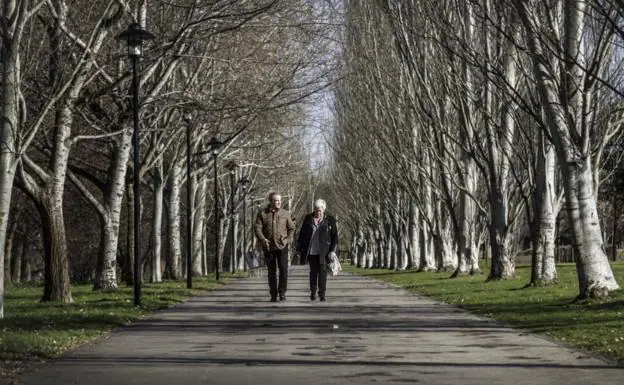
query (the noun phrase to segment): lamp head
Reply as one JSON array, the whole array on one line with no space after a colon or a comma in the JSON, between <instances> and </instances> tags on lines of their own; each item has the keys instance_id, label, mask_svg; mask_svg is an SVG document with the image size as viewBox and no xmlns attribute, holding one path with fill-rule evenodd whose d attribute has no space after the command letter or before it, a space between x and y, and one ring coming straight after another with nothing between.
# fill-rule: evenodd
<instances>
[{"instance_id":1,"label":"lamp head","mask_svg":"<svg viewBox=\"0 0 624 385\"><path fill-rule=\"evenodd\" d=\"M144 40L150 40L155 39L155 35L145 30L140 27L139 23L134 22L129 25L127 29L119 34L116 38L118 40L124 40L127 42L128 52L128 57L142 57L142 44Z\"/></svg>"},{"instance_id":2,"label":"lamp head","mask_svg":"<svg viewBox=\"0 0 624 385\"><path fill-rule=\"evenodd\" d=\"M247 176L245 176L241 178L238 183L241 184L243 192L246 192L247 190L247 186L249 185L250 181Z\"/></svg>"},{"instance_id":3,"label":"lamp head","mask_svg":"<svg viewBox=\"0 0 624 385\"><path fill-rule=\"evenodd\" d=\"M213 155L215 155L215 156L219 154L219 151L220 147L224 144L216 137L212 137L209 143L208 144L212 149Z\"/></svg>"},{"instance_id":4,"label":"lamp head","mask_svg":"<svg viewBox=\"0 0 624 385\"><path fill-rule=\"evenodd\" d=\"M231 160L226 166L226 167L229 171L231 175L233 175L235 174L235 170L238 168L238 164L235 161Z\"/></svg>"}]
</instances>

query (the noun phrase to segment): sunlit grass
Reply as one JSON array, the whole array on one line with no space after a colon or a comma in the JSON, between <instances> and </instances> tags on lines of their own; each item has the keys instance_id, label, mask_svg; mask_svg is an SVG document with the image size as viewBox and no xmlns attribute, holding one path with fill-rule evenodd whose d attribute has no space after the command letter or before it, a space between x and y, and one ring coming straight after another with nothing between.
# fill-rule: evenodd
<instances>
[{"instance_id":1,"label":"sunlit grass","mask_svg":"<svg viewBox=\"0 0 624 385\"><path fill-rule=\"evenodd\" d=\"M525 287L530 277L530 266L517 266L517 278L510 280L485 282L486 275L466 276L452 279L449 273L402 271L391 271L383 269L360 269L343 264L343 270L357 274L393 283L412 292L428 296L444 302L457 305L471 312L503 321L512 326L548 335L552 338L615 360L624 367L624 293L621 289L607 299L578 302L573 301L578 294L578 286L574 264L563 264L558 266L559 284L547 287ZM624 263L616 263L611 266L620 285L624 287Z\"/></svg>"}]
</instances>

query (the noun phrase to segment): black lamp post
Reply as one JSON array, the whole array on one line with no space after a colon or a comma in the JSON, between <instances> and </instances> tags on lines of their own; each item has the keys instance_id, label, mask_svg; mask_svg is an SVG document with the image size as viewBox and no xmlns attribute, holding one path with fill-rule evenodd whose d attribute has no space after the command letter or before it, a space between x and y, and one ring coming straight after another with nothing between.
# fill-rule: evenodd
<instances>
[{"instance_id":1,"label":"black lamp post","mask_svg":"<svg viewBox=\"0 0 624 385\"><path fill-rule=\"evenodd\" d=\"M254 221L254 207L255 195L253 192L250 196L250 201L252 208L252 212L251 217L252 215L251 226L252 228L253 229ZM255 245L256 247L255 241L256 243L256 238L254 232L255 231L252 230L251 239L251 243L252 251L255 250Z\"/></svg>"},{"instance_id":2,"label":"black lamp post","mask_svg":"<svg viewBox=\"0 0 624 385\"><path fill-rule=\"evenodd\" d=\"M224 143L214 136L209 143L212 151L214 166L214 214L215 218L214 222L215 252L215 277L217 281L220 279L219 274L219 264L220 260L219 256L220 252L220 240L219 233L220 223L219 206L218 183L218 159L219 149Z\"/></svg>"},{"instance_id":3,"label":"black lamp post","mask_svg":"<svg viewBox=\"0 0 624 385\"><path fill-rule=\"evenodd\" d=\"M243 238L243 245L242 249L243 257L243 261L245 261L247 256L247 243L246 230L247 226L246 221L246 212L247 188L250 182L250 181L246 176L241 178L238 182L241 186L242 190L243 210L243 230L242 234Z\"/></svg>"},{"instance_id":4,"label":"black lamp post","mask_svg":"<svg viewBox=\"0 0 624 385\"><path fill-rule=\"evenodd\" d=\"M226 166L229 171L230 181L230 230L232 242L231 253L231 259L230 264L231 268L231 272L233 272L235 267L236 259L236 246L234 241L235 237L234 220L235 202L235 195L236 183L235 185L236 170L238 167L237 163L231 160Z\"/></svg>"},{"instance_id":5,"label":"black lamp post","mask_svg":"<svg viewBox=\"0 0 624 385\"><path fill-rule=\"evenodd\" d=\"M132 62L132 69L133 73L132 80L133 102L133 124L134 124L132 141L133 145L133 183L134 205L134 302L135 306L141 306L141 283L140 238L140 220L141 216L140 205L140 169L139 122L139 76L137 72L137 61L142 55L142 41L153 39L156 37L151 33L142 29L138 23L134 22L128 26L128 29L118 35L117 40L126 40L128 49L128 55Z\"/></svg>"},{"instance_id":6,"label":"black lamp post","mask_svg":"<svg viewBox=\"0 0 624 385\"><path fill-rule=\"evenodd\" d=\"M191 175L192 171L191 152L192 148L191 143L191 118L190 114L185 115L186 129L186 135L187 155L186 159L187 177L187 208L186 212L187 220L187 245L186 260L187 282L187 288L192 289L192 255L193 257L192 248L193 227L192 218L192 192L194 188Z\"/></svg>"}]
</instances>

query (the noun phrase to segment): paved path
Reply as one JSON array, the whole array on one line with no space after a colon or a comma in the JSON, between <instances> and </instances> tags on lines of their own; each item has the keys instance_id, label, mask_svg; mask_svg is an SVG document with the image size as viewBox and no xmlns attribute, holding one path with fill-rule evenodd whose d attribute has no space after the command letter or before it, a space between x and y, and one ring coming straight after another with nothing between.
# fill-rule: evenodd
<instances>
[{"instance_id":1,"label":"paved path","mask_svg":"<svg viewBox=\"0 0 624 385\"><path fill-rule=\"evenodd\" d=\"M624 370L537 337L502 327L494 322L467 314L455 308L410 295L404 291L359 276L343 275L329 278L328 303L310 302L307 286L307 267L296 266L291 273L286 303L269 303L266 277L240 279L205 296L199 297L113 333L103 341L76 350L59 360L49 363L24 378L22 383L30 385L113 384L169 385L218 384L290 385L355 384L501 385L550 384L581 385L594 384L607 385L624 384Z\"/></svg>"}]
</instances>

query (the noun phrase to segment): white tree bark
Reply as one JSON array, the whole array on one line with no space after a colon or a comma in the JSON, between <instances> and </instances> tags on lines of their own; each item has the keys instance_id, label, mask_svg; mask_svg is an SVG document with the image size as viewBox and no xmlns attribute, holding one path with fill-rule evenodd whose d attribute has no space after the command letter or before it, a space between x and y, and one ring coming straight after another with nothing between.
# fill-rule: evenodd
<instances>
[{"instance_id":1,"label":"white tree bark","mask_svg":"<svg viewBox=\"0 0 624 385\"><path fill-rule=\"evenodd\" d=\"M368 228L366 244L366 258L365 268L374 268L379 267L379 258L376 257L376 248L377 244L376 239L375 230L369 226Z\"/></svg>"},{"instance_id":2,"label":"white tree bark","mask_svg":"<svg viewBox=\"0 0 624 385\"><path fill-rule=\"evenodd\" d=\"M2 79L0 95L2 118L0 136L0 245L4 245L6 241L7 231L10 216L11 196L19 155L22 149L17 147L18 143L17 138L23 123L20 118L25 112L20 100L22 95L20 86L21 74L20 46L22 42L23 32L28 22L43 4L42 2L29 9L30 1L7 0L2 3L2 12L1 16L3 29L0 35L2 39L0 46L2 58ZM4 319L4 258L4 248L0 247L0 319Z\"/></svg>"},{"instance_id":3,"label":"white tree bark","mask_svg":"<svg viewBox=\"0 0 624 385\"><path fill-rule=\"evenodd\" d=\"M474 231L476 211L473 199L476 191L477 177L475 159L467 152L472 148L475 137L474 128L476 119L473 102L476 98L475 86L472 71L468 63L464 62L462 66L462 79L464 87L460 102L462 107L459 111L462 143L461 149L462 153L461 162L462 166L461 175L463 183L459 198L459 244L457 250L457 268L455 276L467 273L468 269L467 261L471 259L471 245L473 241L471 237ZM474 44L475 18L473 8L468 2L464 2L463 41L469 46ZM487 100L483 103L487 105Z\"/></svg>"},{"instance_id":4,"label":"white tree bark","mask_svg":"<svg viewBox=\"0 0 624 385\"><path fill-rule=\"evenodd\" d=\"M48 173L24 155L24 165L39 177L43 184L38 185L33 177L23 172L21 176L25 189L35 202L41 216L42 231L44 235L44 260L45 268L43 301L59 301L67 303L72 302L69 274L67 242L63 210L63 198L70 150L72 143L70 139L71 127L73 123L73 107L85 77L78 78L77 82L69 93L67 99L58 107L55 119L55 127L54 136L55 150L52 156L51 168Z\"/></svg>"},{"instance_id":5,"label":"white tree bark","mask_svg":"<svg viewBox=\"0 0 624 385\"><path fill-rule=\"evenodd\" d=\"M93 206L100 218L101 226L101 234L96 266L94 284L94 290L113 290L117 288L117 258L119 239L119 228L122 211L123 197L125 190L125 179L128 169L127 165L130 155L132 134L131 130L127 129L116 138L113 145L114 149L105 184L102 190L103 197L101 203L93 194L80 180L74 173L68 171L68 176L81 193Z\"/></svg>"},{"instance_id":6,"label":"white tree bark","mask_svg":"<svg viewBox=\"0 0 624 385\"><path fill-rule=\"evenodd\" d=\"M5 245L11 205L11 196L17 163L17 154L14 150L15 136L19 123L19 71L20 65L16 41L3 40L2 90L1 95L2 99L2 136L0 140L0 245ZM4 318L4 258L4 247L0 247L0 319ZM15 11L16 2L14 1L10 9L5 1L5 17L10 17Z\"/></svg>"},{"instance_id":7,"label":"white tree bark","mask_svg":"<svg viewBox=\"0 0 624 385\"><path fill-rule=\"evenodd\" d=\"M237 228L237 234L240 234L240 242L237 242L238 246L237 253L237 262L236 271L242 272L245 271L245 252L248 246L245 241L245 237L243 236L243 232L246 231L245 226L245 221L243 217L242 212L239 219L238 213L237 216L236 226ZM248 237L246 240L249 241Z\"/></svg>"},{"instance_id":8,"label":"white tree bark","mask_svg":"<svg viewBox=\"0 0 624 385\"><path fill-rule=\"evenodd\" d=\"M105 202L104 211L107 226L104 227L105 240L100 251L98 256L103 262L100 279L96 279L96 285L101 288L110 289L117 288L117 257L119 238L119 229L122 209L124 190L126 186L125 180L128 169L127 165L129 160L132 147L132 134L131 130L127 129L118 137L116 145L117 149L112 161L112 176L107 184L109 187L106 191L104 197Z\"/></svg>"},{"instance_id":9,"label":"white tree bark","mask_svg":"<svg viewBox=\"0 0 624 385\"><path fill-rule=\"evenodd\" d=\"M205 222L205 218L204 214L206 209L206 194L207 182L205 179L198 182L195 178L197 174L193 174L192 178L195 179L191 186L196 186L192 195L193 206L193 255L193 270L192 274L198 276L205 275L206 271L204 269L205 264L203 263L203 238Z\"/></svg>"},{"instance_id":10,"label":"white tree bark","mask_svg":"<svg viewBox=\"0 0 624 385\"><path fill-rule=\"evenodd\" d=\"M392 228L392 224L388 213L386 212L384 215L385 221L384 219L383 228L384 230L382 234L383 240L383 263L385 268L392 269L396 268L396 262L394 258L396 255L394 252L392 238L393 240Z\"/></svg>"},{"instance_id":11,"label":"white tree bark","mask_svg":"<svg viewBox=\"0 0 624 385\"><path fill-rule=\"evenodd\" d=\"M536 187L534 193L535 227L533 231L533 240L535 244L532 251L533 255L531 285L540 286L552 284L557 282L557 274L555 262L555 229L559 203L555 182L555 152L553 146L542 133L538 155L536 175Z\"/></svg>"},{"instance_id":12,"label":"white tree bark","mask_svg":"<svg viewBox=\"0 0 624 385\"><path fill-rule=\"evenodd\" d=\"M154 170L154 178L153 182L154 194L154 208L152 236L152 245L153 251L151 261L151 282L162 282L162 271L161 267L162 251L162 225L165 181L162 172L162 160L160 160Z\"/></svg>"},{"instance_id":13,"label":"white tree bark","mask_svg":"<svg viewBox=\"0 0 624 385\"><path fill-rule=\"evenodd\" d=\"M420 229L421 231L421 256L420 271L436 271L436 262L434 246L434 240L433 235L434 231L431 226L434 220L434 209L433 194L431 185L425 177L421 175L422 202L422 206L424 211L421 215ZM431 170L430 159L429 155L425 152L423 155L423 165L426 170Z\"/></svg>"},{"instance_id":14,"label":"white tree bark","mask_svg":"<svg viewBox=\"0 0 624 385\"><path fill-rule=\"evenodd\" d=\"M580 50L586 5L585 1L571 0L562 2L564 13L563 32L561 44L563 57L561 78L557 79L550 70L543 46L541 18L537 18L538 3L528 0L515 2L525 30L528 46L533 65L533 71L544 111L548 132L552 138L562 173L567 212L572 231L579 284L579 298L601 297L619 288L608 261L604 248L596 204L593 180L593 167L589 150L590 133L589 126L583 122L585 112L582 106L584 96L582 66L582 56Z\"/></svg>"},{"instance_id":15,"label":"white tree bark","mask_svg":"<svg viewBox=\"0 0 624 385\"><path fill-rule=\"evenodd\" d=\"M169 257L170 269L169 273L171 279L179 279L182 275L182 261L181 238L181 234L180 230L181 226L180 208L181 198L181 182L182 168L179 163L173 161L168 178L169 188L169 203L167 214L168 222L167 232L169 251Z\"/></svg>"},{"instance_id":16,"label":"white tree bark","mask_svg":"<svg viewBox=\"0 0 624 385\"><path fill-rule=\"evenodd\" d=\"M420 230L420 223L419 212L417 206L413 200L410 200L409 232L409 261L408 268L419 270L420 266L421 259L420 258L420 238L419 234Z\"/></svg>"},{"instance_id":17,"label":"white tree bark","mask_svg":"<svg viewBox=\"0 0 624 385\"><path fill-rule=\"evenodd\" d=\"M444 205L442 201L436 197L434 221L435 225L434 245L436 264L436 270L442 272L452 272L456 270L457 266L457 255L453 243L455 238L453 237L452 226L449 216L444 213Z\"/></svg>"}]
</instances>

